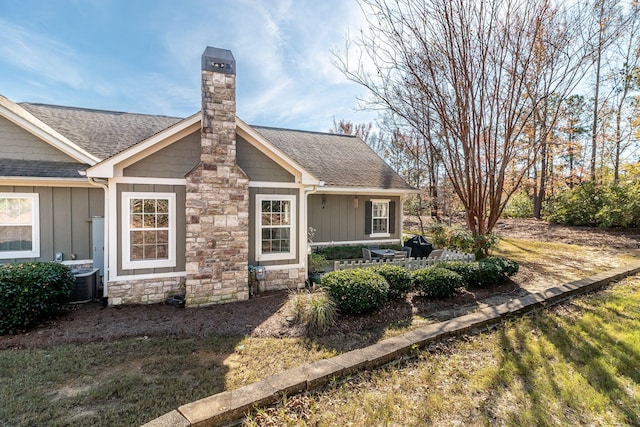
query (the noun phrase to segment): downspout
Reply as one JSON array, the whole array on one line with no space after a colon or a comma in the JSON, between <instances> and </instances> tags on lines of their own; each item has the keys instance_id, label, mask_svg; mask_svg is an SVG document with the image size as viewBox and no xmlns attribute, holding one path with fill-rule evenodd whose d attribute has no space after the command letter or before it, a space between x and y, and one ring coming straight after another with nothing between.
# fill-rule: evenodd
<instances>
[{"instance_id":1,"label":"downspout","mask_svg":"<svg viewBox=\"0 0 640 427\"><path fill-rule=\"evenodd\" d=\"M316 192L319 186L323 186L324 182L320 181L319 185L313 185L308 187L304 187L304 207L303 212L304 224L304 229L300 231L304 231L306 235L308 232L308 196ZM307 260L310 248L308 237L304 239L306 243L305 245L304 258L302 259L305 271L305 281L308 276L308 260Z\"/></svg>"},{"instance_id":2,"label":"downspout","mask_svg":"<svg viewBox=\"0 0 640 427\"><path fill-rule=\"evenodd\" d=\"M104 233L103 237L104 245L104 258L103 263L104 267L103 286L103 291L102 302L103 306L108 306L108 290L109 268L109 241L108 237L109 223L109 208L108 185L105 181L98 181L92 177L88 177L88 180L92 185L100 187L104 190Z\"/></svg>"}]
</instances>

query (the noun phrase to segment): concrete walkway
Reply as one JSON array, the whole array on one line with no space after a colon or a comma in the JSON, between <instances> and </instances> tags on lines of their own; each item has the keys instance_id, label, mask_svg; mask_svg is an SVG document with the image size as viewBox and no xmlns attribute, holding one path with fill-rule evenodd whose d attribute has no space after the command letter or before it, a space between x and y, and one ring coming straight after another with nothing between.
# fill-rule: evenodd
<instances>
[{"instance_id":1,"label":"concrete walkway","mask_svg":"<svg viewBox=\"0 0 640 427\"><path fill-rule=\"evenodd\" d=\"M225 424L241 418L255 407L261 407L273 404L280 400L284 394L289 395L318 388L337 378L348 376L361 370L375 368L407 355L417 347L421 348L432 342L437 341L447 336L458 335L496 323L509 316L530 311L539 307L558 302L572 296L596 289L606 284L640 272L640 261L560 286L551 287L499 304L485 307L471 313L422 327L392 338L386 339L374 345L287 370L271 376L261 381L233 390L222 392L182 406L146 424L145 427L192 426L216 426Z\"/></svg>"}]
</instances>

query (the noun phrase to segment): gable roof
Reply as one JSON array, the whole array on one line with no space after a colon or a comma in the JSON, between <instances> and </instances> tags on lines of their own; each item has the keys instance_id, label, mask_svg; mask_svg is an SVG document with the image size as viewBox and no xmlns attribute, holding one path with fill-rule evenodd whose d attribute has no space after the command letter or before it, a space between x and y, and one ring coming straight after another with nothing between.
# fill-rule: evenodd
<instances>
[{"instance_id":1,"label":"gable roof","mask_svg":"<svg viewBox=\"0 0 640 427\"><path fill-rule=\"evenodd\" d=\"M325 189L377 189L410 191L414 190L360 138L348 135L285 129L260 126L249 126L240 120L239 123L254 131L277 150L270 154L293 165L311 179L323 182ZM183 123L190 124L197 115L184 119L175 117L119 112L40 104L20 103L20 107L91 154L103 160L93 170L126 155L138 144L148 144L172 132L171 128L183 127ZM69 169L68 174L75 177L77 173L77 164L75 175Z\"/></svg>"},{"instance_id":2,"label":"gable roof","mask_svg":"<svg viewBox=\"0 0 640 427\"><path fill-rule=\"evenodd\" d=\"M100 159L106 159L182 120L182 118L155 115L137 114L41 104L19 103L20 106L54 129L74 142L83 149Z\"/></svg>"},{"instance_id":3,"label":"gable roof","mask_svg":"<svg viewBox=\"0 0 640 427\"><path fill-rule=\"evenodd\" d=\"M325 187L395 189L413 190L410 186L360 138L348 135L294 130L257 126L251 126L259 133L315 176L325 183Z\"/></svg>"},{"instance_id":4,"label":"gable roof","mask_svg":"<svg viewBox=\"0 0 640 427\"><path fill-rule=\"evenodd\" d=\"M26 130L70 157L82 163L92 164L99 160L90 153L86 151L45 123L19 105L1 95L0 96L0 115L17 125Z\"/></svg>"}]
</instances>

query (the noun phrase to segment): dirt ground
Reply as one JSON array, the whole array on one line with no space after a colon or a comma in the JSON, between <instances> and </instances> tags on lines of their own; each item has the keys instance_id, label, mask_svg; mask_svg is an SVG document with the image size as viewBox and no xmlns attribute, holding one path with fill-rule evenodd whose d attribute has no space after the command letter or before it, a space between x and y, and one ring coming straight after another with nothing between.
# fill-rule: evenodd
<instances>
[{"instance_id":1,"label":"dirt ground","mask_svg":"<svg viewBox=\"0 0 640 427\"><path fill-rule=\"evenodd\" d=\"M71 305L65 308L56 319L47 320L30 330L16 335L0 335L0 349L23 348L42 348L69 343L83 343L108 341L128 337L151 337L158 336L183 338L192 337L252 335L257 336L298 336L305 333L303 328L291 324L287 319L288 313L284 305L289 295L288 291L263 292L248 301L220 305L204 308L181 308L161 304L103 307L99 302ZM415 315L428 319L443 311L455 311L456 307L469 306L491 297L515 295L522 291L523 281L531 280L528 274L517 275L512 282L490 288L465 292L450 300L432 301L413 295L402 301L389 302L385 308L374 314L356 317L341 317L337 325L324 334L339 334L368 329L388 323L405 321ZM610 230L550 225L543 221L529 220L503 220L496 227L495 231L500 237L526 239L605 247L618 251L640 249L640 230Z\"/></svg>"}]
</instances>

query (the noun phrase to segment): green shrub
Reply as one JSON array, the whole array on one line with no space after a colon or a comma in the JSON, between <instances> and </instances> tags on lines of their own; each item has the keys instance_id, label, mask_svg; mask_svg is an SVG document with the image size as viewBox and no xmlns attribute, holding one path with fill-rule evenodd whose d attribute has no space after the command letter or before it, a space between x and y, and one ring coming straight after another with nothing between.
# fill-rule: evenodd
<instances>
[{"instance_id":1,"label":"green shrub","mask_svg":"<svg viewBox=\"0 0 640 427\"><path fill-rule=\"evenodd\" d=\"M402 299L412 290L412 276L410 271L403 267L386 264L372 267L371 269L385 278L389 286L388 297L390 299Z\"/></svg>"},{"instance_id":2,"label":"green shrub","mask_svg":"<svg viewBox=\"0 0 640 427\"><path fill-rule=\"evenodd\" d=\"M67 266L55 263L37 262L25 263L8 264L0 266L0 293L3 297L0 303L0 334L14 333L18 330L26 328L42 317L54 314L70 295L75 279L70 270Z\"/></svg>"},{"instance_id":3,"label":"green shrub","mask_svg":"<svg viewBox=\"0 0 640 427\"><path fill-rule=\"evenodd\" d=\"M498 244L498 237L492 233L485 235L474 234L470 231L464 228L456 226L450 227L444 225L440 223L436 223L431 227L430 232L435 247L453 249L468 253L473 253L478 259L484 257L489 250Z\"/></svg>"},{"instance_id":4,"label":"green shrub","mask_svg":"<svg viewBox=\"0 0 640 427\"><path fill-rule=\"evenodd\" d=\"M322 285L341 313L346 314L360 314L365 312L379 309L386 302L389 289L389 285L383 277L370 269L353 269L329 272L322 277Z\"/></svg>"},{"instance_id":5,"label":"green shrub","mask_svg":"<svg viewBox=\"0 0 640 427\"><path fill-rule=\"evenodd\" d=\"M449 261L437 263L438 267L447 269L454 272L459 274L463 279L467 287L472 286L476 277L478 273L479 263L475 262Z\"/></svg>"},{"instance_id":6,"label":"green shrub","mask_svg":"<svg viewBox=\"0 0 640 427\"><path fill-rule=\"evenodd\" d=\"M533 218L533 203L531 198L525 192L520 192L513 195L508 201L504 210L503 215L508 218Z\"/></svg>"},{"instance_id":7,"label":"green shrub","mask_svg":"<svg viewBox=\"0 0 640 427\"><path fill-rule=\"evenodd\" d=\"M470 285L473 287L486 287L501 283L505 280L505 276L503 274L501 266L497 262L493 262L491 258L484 259L478 263L478 268L477 273Z\"/></svg>"},{"instance_id":8,"label":"green shrub","mask_svg":"<svg viewBox=\"0 0 640 427\"><path fill-rule=\"evenodd\" d=\"M459 274L447 269L436 266L433 266L418 270L413 273L413 279L414 287L420 295L430 298L447 298L453 296L459 288L463 288L465 285L464 279Z\"/></svg>"},{"instance_id":9,"label":"green shrub","mask_svg":"<svg viewBox=\"0 0 640 427\"><path fill-rule=\"evenodd\" d=\"M334 246L320 247L315 249L314 252L324 256L327 260L352 259L358 259L362 258L362 249L368 247L364 245L344 245L342 246ZM400 250L401 246L398 244L386 244L384 245L380 245L380 248L387 249Z\"/></svg>"},{"instance_id":10,"label":"green shrub","mask_svg":"<svg viewBox=\"0 0 640 427\"><path fill-rule=\"evenodd\" d=\"M511 277L516 274L519 270L519 264L515 261L506 258L500 257L491 257L481 260L482 263L494 263L499 267L501 272L504 277Z\"/></svg>"}]
</instances>

